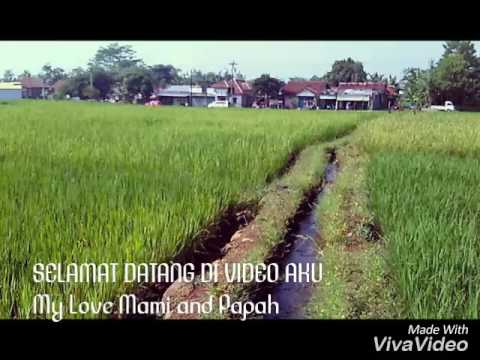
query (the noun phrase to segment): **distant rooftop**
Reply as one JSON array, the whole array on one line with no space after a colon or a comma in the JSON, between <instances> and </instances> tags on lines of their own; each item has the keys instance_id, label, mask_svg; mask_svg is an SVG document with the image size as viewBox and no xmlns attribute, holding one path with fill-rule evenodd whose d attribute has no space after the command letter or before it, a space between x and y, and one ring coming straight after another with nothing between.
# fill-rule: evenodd
<instances>
[{"instance_id":1,"label":"distant rooftop","mask_svg":"<svg viewBox=\"0 0 480 360\"><path fill-rule=\"evenodd\" d=\"M234 79L233 81L231 80L228 81L224 80L218 82L211 85L212 88L219 89L226 89L233 88L234 95L241 95L245 94L250 93L254 90L253 89L250 83L244 80Z\"/></svg>"},{"instance_id":2,"label":"distant rooftop","mask_svg":"<svg viewBox=\"0 0 480 360\"><path fill-rule=\"evenodd\" d=\"M48 88L49 86L43 82L40 78L32 77L28 77L30 78L24 78L19 81L22 83L23 88Z\"/></svg>"},{"instance_id":3,"label":"distant rooftop","mask_svg":"<svg viewBox=\"0 0 480 360\"><path fill-rule=\"evenodd\" d=\"M201 96L206 94L202 91L202 87L198 86L182 85L171 85L164 88L157 89L155 93L158 96L181 97L185 97L190 96L191 93L194 96ZM214 88L207 88L207 95L215 96Z\"/></svg>"},{"instance_id":4,"label":"distant rooftop","mask_svg":"<svg viewBox=\"0 0 480 360\"><path fill-rule=\"evenodd\" d=\"M21 90L22 88L22 84L19 82L0 82L0 90Z\"/></svg>"},{"instance_id":5,"label":"distant rooftop","mask_svg":"<svg viewBox=\"0 0 480 360\"><path fill-rule=\"evenodd\" d=\"M317 95L323 92L327 89L327 82L320 80L306 80L304 81L291 81L286 84L282 89L282 93L289 95L294 95L299 93L305 90L307 90Z\"/></svg>"}]
</instances>

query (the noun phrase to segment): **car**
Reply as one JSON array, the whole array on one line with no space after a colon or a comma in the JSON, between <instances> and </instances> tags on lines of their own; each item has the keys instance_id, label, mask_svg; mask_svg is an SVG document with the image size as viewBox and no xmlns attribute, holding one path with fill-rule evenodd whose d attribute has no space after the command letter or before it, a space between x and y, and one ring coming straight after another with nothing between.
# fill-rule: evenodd
<instances>
[{"instance_id":1,"label":"car","mask_svg":"<svg viewBox=\"0 0 480 360\"><path fill-rule=\"evenodd\" d=\"M452 101L445 101L444 105L432 105L430 108L430 110L437 111L445 111L447 112L452 111L456 111L455 107Z\"/></svg>"},{"instance_id":2,"label":"car","mask_svg":"<svg viewBox=\"0 0 480 360\"><path fill-rule=\"evenodd\" d=\"M145 106L157 107L161 105L159 100L152 100L150 101L145 103Z\"/></svg>"},{"instance_id":3,"label":"car","mask_svg":"<svg viewBox=\"0 0 480 360\"><path fill-rule=\"evenodd\" d=\"M224 100L216 100L218 101L214 101L209 104L208 103L208 108L228 108L229 106L229 105L228 101Z\"/></svg>"}]
</instances>

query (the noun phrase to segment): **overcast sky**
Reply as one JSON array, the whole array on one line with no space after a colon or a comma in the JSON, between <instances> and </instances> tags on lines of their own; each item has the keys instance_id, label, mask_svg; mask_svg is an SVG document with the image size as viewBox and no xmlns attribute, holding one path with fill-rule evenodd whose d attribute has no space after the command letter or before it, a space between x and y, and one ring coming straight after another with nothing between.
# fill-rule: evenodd
<instances>
[{"instance_id":1,"label":"overcast sky","mask_svg":"<svg viewBox=\"0 0 480 360\"><path fill-rule=\"evenodd\" d=\"M350 57L363 63L366 71L401 76L403 70L408 67L427 67L430 60L437 60L443 52L442 42L436 41L127 41L117 41L123 45L131 45L138 55L147 65L160 64L171 64L185 71L192 69L217 72L228 68L228 63L234 60L238 64L238 70L249 79L266 73L284 80L296 76L309 78L314 75L321 76L330 69L335 60ZM6 69L12 69L16 74L28 70L34 74L38 73L43 65L47 62L63 68L68 71L79 66L84 67L100 46L105 46L113 41L96 41L0 41L0 77ZM480 53L480 41L475 41L475 47Z\"/></svg>"}]
</instances>

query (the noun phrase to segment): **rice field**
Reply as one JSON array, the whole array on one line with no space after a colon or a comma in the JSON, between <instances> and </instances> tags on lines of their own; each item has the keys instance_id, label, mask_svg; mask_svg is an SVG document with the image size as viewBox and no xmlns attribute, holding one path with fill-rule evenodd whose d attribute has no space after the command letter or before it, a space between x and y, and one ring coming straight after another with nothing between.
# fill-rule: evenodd
<instances>
[{"instance_id":1,"label":"rice field","mask_svg":"<svg viewBox=\"0 0 480 360\"><path fill-rule=\"evenodd\" d=\"M372 157L367 171L371 206L381 226L384 234L395 287L401 303L403 317L428 319L443 318L479 318L480 312L480 150L480 116L473 113L439 114L404 114L388 114L377 121L367 123L359 129L360 142Z\"/></svg>"},{"instance_id":2,"label":"rice field","mask_svg":"<svg viewBox=\"0 0 480 360\"><path fill-rule=\"evenodd\" d=\"M267 183L287 161L288 155L314 142L327 141L352 131L363 120L376 116L370 113L343 113L232 109L149 108L137 106L88 103L20 101L0 104L0 318L30 318L32 298L36 294L46 292L53 295L54 300L64 300L68 293L89 301L113 300L122 290L121 284L77 284L73 283L37 284L32 281L32 266L36 263L63 263L158 262L170 260L203 228L230 204L259 198Z\"/></svg>"}]
</instances>

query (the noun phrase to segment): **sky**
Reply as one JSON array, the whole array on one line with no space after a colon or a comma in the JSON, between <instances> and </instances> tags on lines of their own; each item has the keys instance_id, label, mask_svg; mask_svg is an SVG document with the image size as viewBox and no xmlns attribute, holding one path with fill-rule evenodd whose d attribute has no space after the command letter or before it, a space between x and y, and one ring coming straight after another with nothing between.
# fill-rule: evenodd
<instances>
[{"instance_id":1,"label":"sky","mask_svg":"<svg viewBox=\"0 0 480 360\"><path fill-rule=\"evenodd\" d=\"M131 45L138 55L147 65L162 64L171 64L185 72L195 69L217 72L229 69L229 64L233 59L237 64L237 69L249 79L255 78L265 73L284 80L295 76L309 78L314 75L321 76L329 71L334 61L350 57L363 63L365 71L401 77L403 70L408 67L428 67L430 60L438 60L443 52L442 42L438 41L117 41L122 45ZM61 67L67 71L79 66L84 67L93 56L99 47L108 45L114 41L0 41L0 78L7 69L13 70L15 74L28 70L33 74L40 72L42 66L46 63ZM480 41L474 41L476 49L480 54Z\"/></svg>"}]
</instances>

